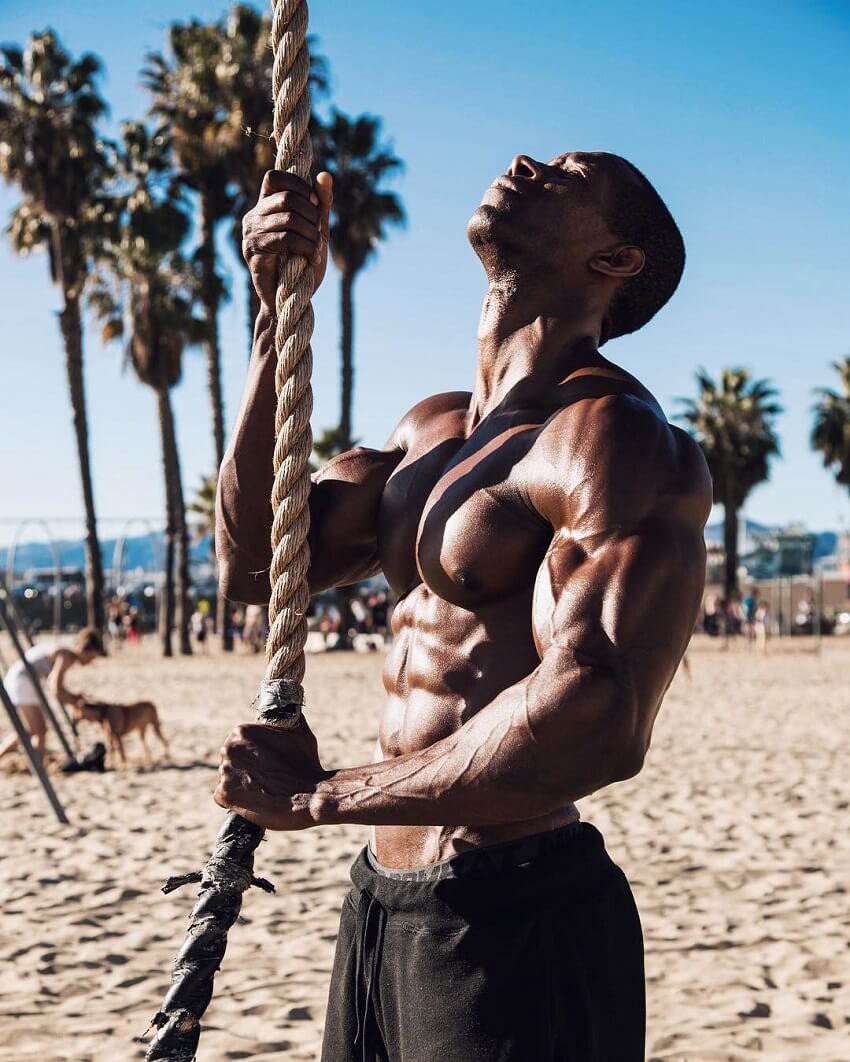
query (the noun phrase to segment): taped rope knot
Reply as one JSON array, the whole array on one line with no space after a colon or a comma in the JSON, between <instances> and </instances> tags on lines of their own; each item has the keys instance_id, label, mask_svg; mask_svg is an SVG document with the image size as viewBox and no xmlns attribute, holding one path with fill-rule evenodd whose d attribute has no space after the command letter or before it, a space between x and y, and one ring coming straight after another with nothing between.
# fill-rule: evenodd
<instances>
[{"instance_id":1,"label":"taped rope knot","mask_svg":"<svg viewBox=\"0 0 850 1062\"><path fill-rule=\"evenodd\" d=\"M261 722L287 729L295 728L300 721L304 700L304 689L299 682L288 679L265 679L262 683L258 694L251 705L257 712Z\"/></svg>"},{"instance_id":2,"label":"taped rope knot","mask_svg":"<svg viewBox=\"0 0 850 1062\"><path fill-rule=\"evenodd\" d=\"M194 871L186 874L169 877L161 889L164 894L168 894L188 884L201 884L202 889L211 889L219 891L236 891L243 892L254 885L269 893L275 893L275 886L268 880L254 875L251 868L245 866L237 860L225 854L222 849L227 847L227 842L218 842L212 856L200 871Z\"/></svg>"},{"instance_id":3,"label":"taped rope knot","mask_svg":"<svg viewBox=\"0 0 850 1062\"><path fill-rule=\"evenodd\" d=\"M245 891L250 887L253 875L250 869L243 866L231 858L213 856L205 864L201 873L201 888L230 889Z\"/></svg>"},{"instance_id":4,"label":"taped rope knot","mask_svg":"<svg viewBox=\"0 0 850 1062\"><path fill-rule=\"evenodd\" d=\"M252 869L252 859L247 865L238 858L234 858L231 838L226 835L218 838L212 854L199 875L202 888L210 888L218 890L231 890L243 892L253 885L257 886L268 892L274 892L274 886L265 879L254 877Z\"/></svg>"}]
</instances>

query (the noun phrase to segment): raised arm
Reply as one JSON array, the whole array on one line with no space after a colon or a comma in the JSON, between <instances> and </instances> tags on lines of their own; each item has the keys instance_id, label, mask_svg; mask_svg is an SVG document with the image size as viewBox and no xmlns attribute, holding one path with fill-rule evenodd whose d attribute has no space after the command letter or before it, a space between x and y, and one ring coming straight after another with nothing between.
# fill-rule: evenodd
<instances>
[{"instance_id":1,"label":"raised arm","mask_svg":"<svg viewBox=\"0 0 850 1062\"><path fill-rule=\"evenodd\" d=\"M710 508L711 490L704 463L692 443L629 398L585 403L587 416L573 415L569 431L553 431L546 456L559 481L537 491L532 501L553 526L553 539L536 580L532 621L541 662L529 676L506 690L456 732L426 749L376 764L318 774L301 792L250 797L251 808L240 806L238 781L225 773L216 798L270 828L293 829L336 821L381 825L482 825L537 818L641 770L658 708L690 638L701 595L704 575L703 527ZM279 740L265 728L247 727L243 732L244 744ZM240 763L237 738L230 760Z\"/></svg>"},{"instance_id":2,"label":"raised arm","mask_svg":"<svg viewBox=\"0 0 850 1062\"><path fill-rule=\"evenodd\" d=\"M216 505L216 547L222 592L231 600L264 604L269 600L272 514L270 499L273 477L274 424L276 400L274 387L275 361L273 317L265 310L257 318L253 353L243 400L220 472ZM383 487L404 453L395 436L384 451L357 448L339 456L314 475L310 503L311 525L310 535L311 565L308 576L311 592L363 579L377 572L377 512Z\"/></svg>"},{"instance_id":3,"label":"raised arm","mask_svg":"<svg viewBox=\"0 0 850 1062\"><path fill-rule=\"evenodd\" d=\"M252 355L241 407L219 475L216 509L216 546L222 591L229 599L249 603L267 603L270 593L271 536L275 397L274 298L280 257L293 252L313 259L317 287L324 275L327 253L327 226L331 200L330 177L320 174L314 193L295 175L271 171L264 178L258 202L243 222L243 252L262 306L255 325ZM376 514L383 486L404 452L393 439L384 452L359 448L338 457L316 475L310 501L311 518L309 583L312 591L363 579L377 570Z\"/></svg>"}]
</instances>

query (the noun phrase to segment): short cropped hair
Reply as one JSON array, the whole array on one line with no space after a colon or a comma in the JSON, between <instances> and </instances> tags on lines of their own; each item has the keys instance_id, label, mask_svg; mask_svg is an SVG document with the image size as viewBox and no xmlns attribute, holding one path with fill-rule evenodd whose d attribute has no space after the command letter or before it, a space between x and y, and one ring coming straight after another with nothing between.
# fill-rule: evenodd
<instances>
[{"instance_id":1,"label":"short cropped hair","mask_svg":"<svg viewBox=\"0 0 850 1062\"><path fill-rule=\"evenodd\" d=\"M105 655L102 637L99 631L93 627L84 627L78 634L75 646L75 651L79 654L86 652L92 652L101 655Z\"/></svg>"},{"instance_id":2,"label":"short cropped hair","mask_svg":"<svg viewBox=\"0 0 850 1062\"><path fill-rule=\"evenodd\" d=\"M642 249L645 255L645 266L638 275L623 282L613 297L606 319L603 341L634 332L647 323L670 298L678 286L685 265L685 249L682 236L670 212L649 180L635 166L621 158L622 163L630 169L637 180L614 176L610 179L607 220L611 233Z\"/></svg>"}]
</instances>

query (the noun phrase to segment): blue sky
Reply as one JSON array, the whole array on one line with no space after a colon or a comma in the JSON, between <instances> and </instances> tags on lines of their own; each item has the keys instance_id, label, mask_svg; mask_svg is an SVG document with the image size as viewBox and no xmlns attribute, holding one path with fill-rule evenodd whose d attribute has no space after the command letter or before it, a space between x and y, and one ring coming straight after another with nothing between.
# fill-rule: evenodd
<instances>
[{"instance_id":1,"label":"blue sky","mask_svg":"<svg viewBox=\"0 0 850 1062\"><path fill-rule=\"evenodd\" d=\"M403 412L427 393L472 386L483 274L465 239L465 225L484 188L520 151L544 158L570 148L611 150L629 158L653 180L681 226L689 252L685 278L671 304L639 334L610 343L604 352L642 378L672 414L676 397L692 393L694 368L742 364L774 380L781 392L783 457L746 507L751 518L774 522L803 520L815 528L850 526L850 501L807 448L813 387L832 383L829 361L850 352L847 248L850 243L850 81L847 76L850 12L846 3L809 0L578 2L475 0L421 4L313 0L310 24L332 66L335 102L344 112L376 112L408 168L398 184L411 219L406 231L394 234L356 287L356 432L366 444L381 445ZM69 531L81 510L54 293L43 257L16 261L4 240L0 252L3 316L0 416L6 438L0 516L31 515L66 518L55 529ZM108 68L103 86L114 120L141 115L147 105L136 76L145 50L161 46L169 19L218 16L224 4L205 0L150 0L140 5L59 0L0 0L0 36L21 42L30 30L53 26L73 51L95 50ZM120 350L102 347L90 328L86 348L96 503L104 517L155 516L163 510L154 396L121 369ZM190 351L175 401L187 491L212 467L212 453L202 355ZM337 278L332 269L316 301L314 428L331 425L337 417L338 363ZM221 315L228 423L236 411L247 358L243 273L226 252L233 298ZM16 200L14 190L0 188L0 217L5 219Z\"/></svg>"}]
</instances>

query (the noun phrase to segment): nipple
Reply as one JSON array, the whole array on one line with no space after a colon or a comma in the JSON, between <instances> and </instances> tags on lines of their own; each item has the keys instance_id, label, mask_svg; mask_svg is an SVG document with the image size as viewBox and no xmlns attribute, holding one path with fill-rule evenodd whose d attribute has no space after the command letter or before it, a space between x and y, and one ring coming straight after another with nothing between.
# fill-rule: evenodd
<instances>
[{"instance_id":1,"label":"nipple","mask_svg":"<svg viewBox=\"0 0 850 1062\"><path fill-rule=\"evenodd\" d=\"M476 576L467 569L463 568L457 570L455 577L456 582L461 586L466 589L474 591L480 588L480 584Z\"/></svg>"}]
</instances>

